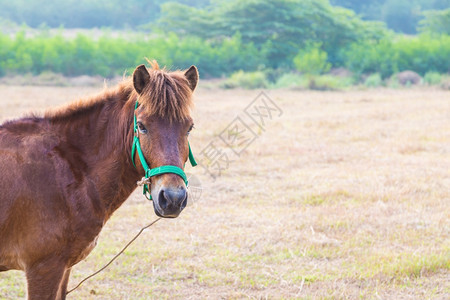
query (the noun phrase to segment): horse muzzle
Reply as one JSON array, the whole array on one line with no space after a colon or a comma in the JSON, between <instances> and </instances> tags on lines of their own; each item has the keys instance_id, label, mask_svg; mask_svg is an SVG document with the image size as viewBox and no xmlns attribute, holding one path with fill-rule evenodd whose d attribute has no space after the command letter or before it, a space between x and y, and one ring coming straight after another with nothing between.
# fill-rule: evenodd
<instances>
[{"instance_id":1,"label":"horse muzzle","mask_svg":"<svg viewBox=\"0 0 450 300\"><path fill-rule=\"evenodd\" d=\"M161 217L168 218L176 218L187 205L188 195L187 189L184 187L173 188L165 187L161 187L157 195L153 200L154 209L156 214Z\"/></svg>"}]
</instances>

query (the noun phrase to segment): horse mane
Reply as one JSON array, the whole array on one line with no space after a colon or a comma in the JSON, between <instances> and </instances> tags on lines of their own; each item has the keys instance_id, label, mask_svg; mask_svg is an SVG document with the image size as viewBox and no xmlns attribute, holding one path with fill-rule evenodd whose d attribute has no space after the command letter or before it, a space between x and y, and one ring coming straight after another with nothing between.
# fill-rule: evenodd
<instances>
[{"instance_id":1,"label":"horse mane","mask_svg":"<svg viewBox=\"0 0 450 300\"><path fill-rule=\"evenodd\" d=\"M116 103L118 99L127 101L133 94L137 95L133 88L131 80L125 77L124 81L115 87L107 88L97 95L86 98L79 99L55 108L52 108L45 112L44 117L52 122L65 121L75 119L80 116L84 116L89 112L100 108L107 104L111 105Z\"/></svg>"},{"instance_id":2,"label":"horse mane","mask_svg":"<svg viewBox=\"0 0 450 300\"><path fill-rule=\"evenodd\" d=\"M149 82L138 99L139 103L150 116L158 116L162 118L167 119L171 122L178 120L186 120L190 118L191 109L193 105L192 92L188 81L183 72L179 70L170 72L164 68L160 69L156 61L149 61L152 69L148 69L150 77ZM112 104L118 100L127 101L131 99L137 99L138 95L134 88L132 77L130 76L125 78L118 86L104 90L103 92L93 97L72 102L56 109L51 109L45 113L45 118L53 122L75 118L84 115L88 112L99 108L105 104Z\"/></svg>"},{"instance_id":3,"label":"horse mane","mask_svg":"<svg viewBox=\"0 0 450 300\"><path fill-rule=\"evenodd\" d=\"M171 122L177 120L185 120L190 118L191 109L193 105L192 96L192 90L187 79L182 71L179 70L171 72L167 71L165 68L161 69L156 61L147 61L151 64L151 69L148 69L149 73L149 82L139 98L139 104L143 106L146 112L150 115L155 115L170 120Z\"/></svg>"}]
</instances>

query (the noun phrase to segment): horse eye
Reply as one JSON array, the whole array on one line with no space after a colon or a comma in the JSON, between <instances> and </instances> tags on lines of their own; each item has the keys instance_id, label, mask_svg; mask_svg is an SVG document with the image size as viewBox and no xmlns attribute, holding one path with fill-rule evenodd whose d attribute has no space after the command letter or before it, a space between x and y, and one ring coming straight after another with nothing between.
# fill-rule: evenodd
<instances>
[{"instance_id":1,"label":"horse eye","mask_svg":"<svg viewBox=\"0 0 450 300\"><path fill-rule=\"evenodd\" d=\"M187 132L187 135L189 135L192 130L193 128L194 130L194 125L191 125Z\"/></svg>"},{"instance_id":2,"label":"horse eye","mask_svg":"<svg viewBox=\"0 0 450 300\"><path fill-rule=\"evenodd\" d=\"M144 134L148 133L147 132L147 130L144 125L140 122L137 123L139 131Z\"/></svg>"}]
</instances>

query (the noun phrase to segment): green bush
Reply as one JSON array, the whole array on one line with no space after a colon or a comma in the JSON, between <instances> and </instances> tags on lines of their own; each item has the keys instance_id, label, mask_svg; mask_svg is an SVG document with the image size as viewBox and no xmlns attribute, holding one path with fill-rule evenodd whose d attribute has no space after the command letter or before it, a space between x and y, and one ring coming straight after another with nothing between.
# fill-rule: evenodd
<instances>
[{"instance_id":1,"label":"green bush","mask_svg":"<svg viewBox=\"0 0 450 300\"><path fill-rule=\"evenodd\" d=\"M316 90L338 90L343 89L352 85L354 83L353 82L352 78L346 77L342 77L330 75L321 75L319 76L310 76L309 79L308 87L311 89Z\"/></svg>"},{"instance_id":2,"label":"green bush","mask_svg":"<svg viewBox=\"0 0 450 300\"><path fill-rule=\"evenodd\" d=\"M364 74L379 73L382 78L388 78L393 74L403 70L412 70L423 76L426 73L432 71L442 73L448 72L450 68L450 36L444 34L438 37L434 37L430 35L424 34L412 37L408 36L397 36L384 39L378 42L368 41L355 43L341 51L340 58L348 69L358 74Z\"/></svg>"},{"instance_id":3,"label":"green bush","mask_svg":"<svg viewBox=\"0 0 450 300\"><path fill-rule=\"evenodd\" d=\"M436 72L427 72L424 77L423 79L426 84L431 85L438 85L441 83L442 79L442 75Z\"/></svg>"},{"instance_id":4,"label":"green bush","mask_svg":"<svg viewBox=\"0 0 450 300\"><path fill-rule=\"evenodd\" d=\"M380 74L378 73L374 73L367 77L364 82L364 85L368 87L378 87L382 85L383 83L383 81Z\"/></svg>"},{"instance_id":5,"label":"green bush","mask_svg":"<svg viewBox=\"0 0 450 300\"><path fill-rule=\"evenodd\" d=\"M309 81L307 77L292 73L285 73L270 87L275 88L298 88L307 89L308 87Z\"/></svg>"},{"instance_id":6,"label":"green bush","mask_svg":"<svg viewBox=\"0 0 450 300\"><path fill-rule=\"evenodd\" d=\"M402 87L402 85L399 81L398 77L398 73L391 75L390 78L386 79L386 81L385 85L389 87L390 88L397 89L401 87ZM405 86L408 87L412 86L411 85L410 81L409 83L408 81Z\"/></svg>"},{"instance_id":7,"label":"green bush","mask_svg":"<svg viewBox=\"0 0 450 300\"><path fill-rule=\"evenodd\" d=\"M245 72L241 70L234 73L222 84L222 87L227 88L235 88L239 87L247 89L266 88L269 86L265 73L261 71L249 72Z\"/></svg>"},{"instance_id":8,"label":"green bush","mask_svg":"<svg viewBox=\"0 0 450 300\"><path fill-rule=\"evenodd\" d=\"M308 74L317 75L325 73L329 71L332 65L327 61L328 56L326 52L320 49L318 46L315 46L309 50L305 51L301 51L295 56L294 60L294 64L297 70L303 73Z\"/></svg>"}]
</instances>

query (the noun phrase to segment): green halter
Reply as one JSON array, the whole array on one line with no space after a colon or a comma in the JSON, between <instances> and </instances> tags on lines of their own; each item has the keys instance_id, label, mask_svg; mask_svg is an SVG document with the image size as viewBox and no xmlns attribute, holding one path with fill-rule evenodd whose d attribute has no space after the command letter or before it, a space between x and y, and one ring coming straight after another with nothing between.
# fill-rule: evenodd
<instances>
[{"instance_id":1,"label":"green halter","mask_svg":"<svg viewBox=\"0 0 450 300\"><path fill-rule=\"evenodd\" d=\"M188 184L187 176L184 171L180 168L176 166L170 165L165 165L151 169L146 161L143 153L141 147L139 140L139 133L137 123L136 113L134 113L134 138L132 146L131 157L134 167L136 168L134 157L137 150L140 161L145 171L145 175L142 182L144 182L143 187L143 193L149 200L153 200L152 199L150 191L148 184L150 178L154 176L163 174L167 173L171 173L179 175L184 181L187 188ZM189 150L189 160L192 166L196 166L197 162L195 160L189 144L188 142ZM139 103L137 99L135 106L135 112L138 107Z\"/></svg>"}]
</instances>

